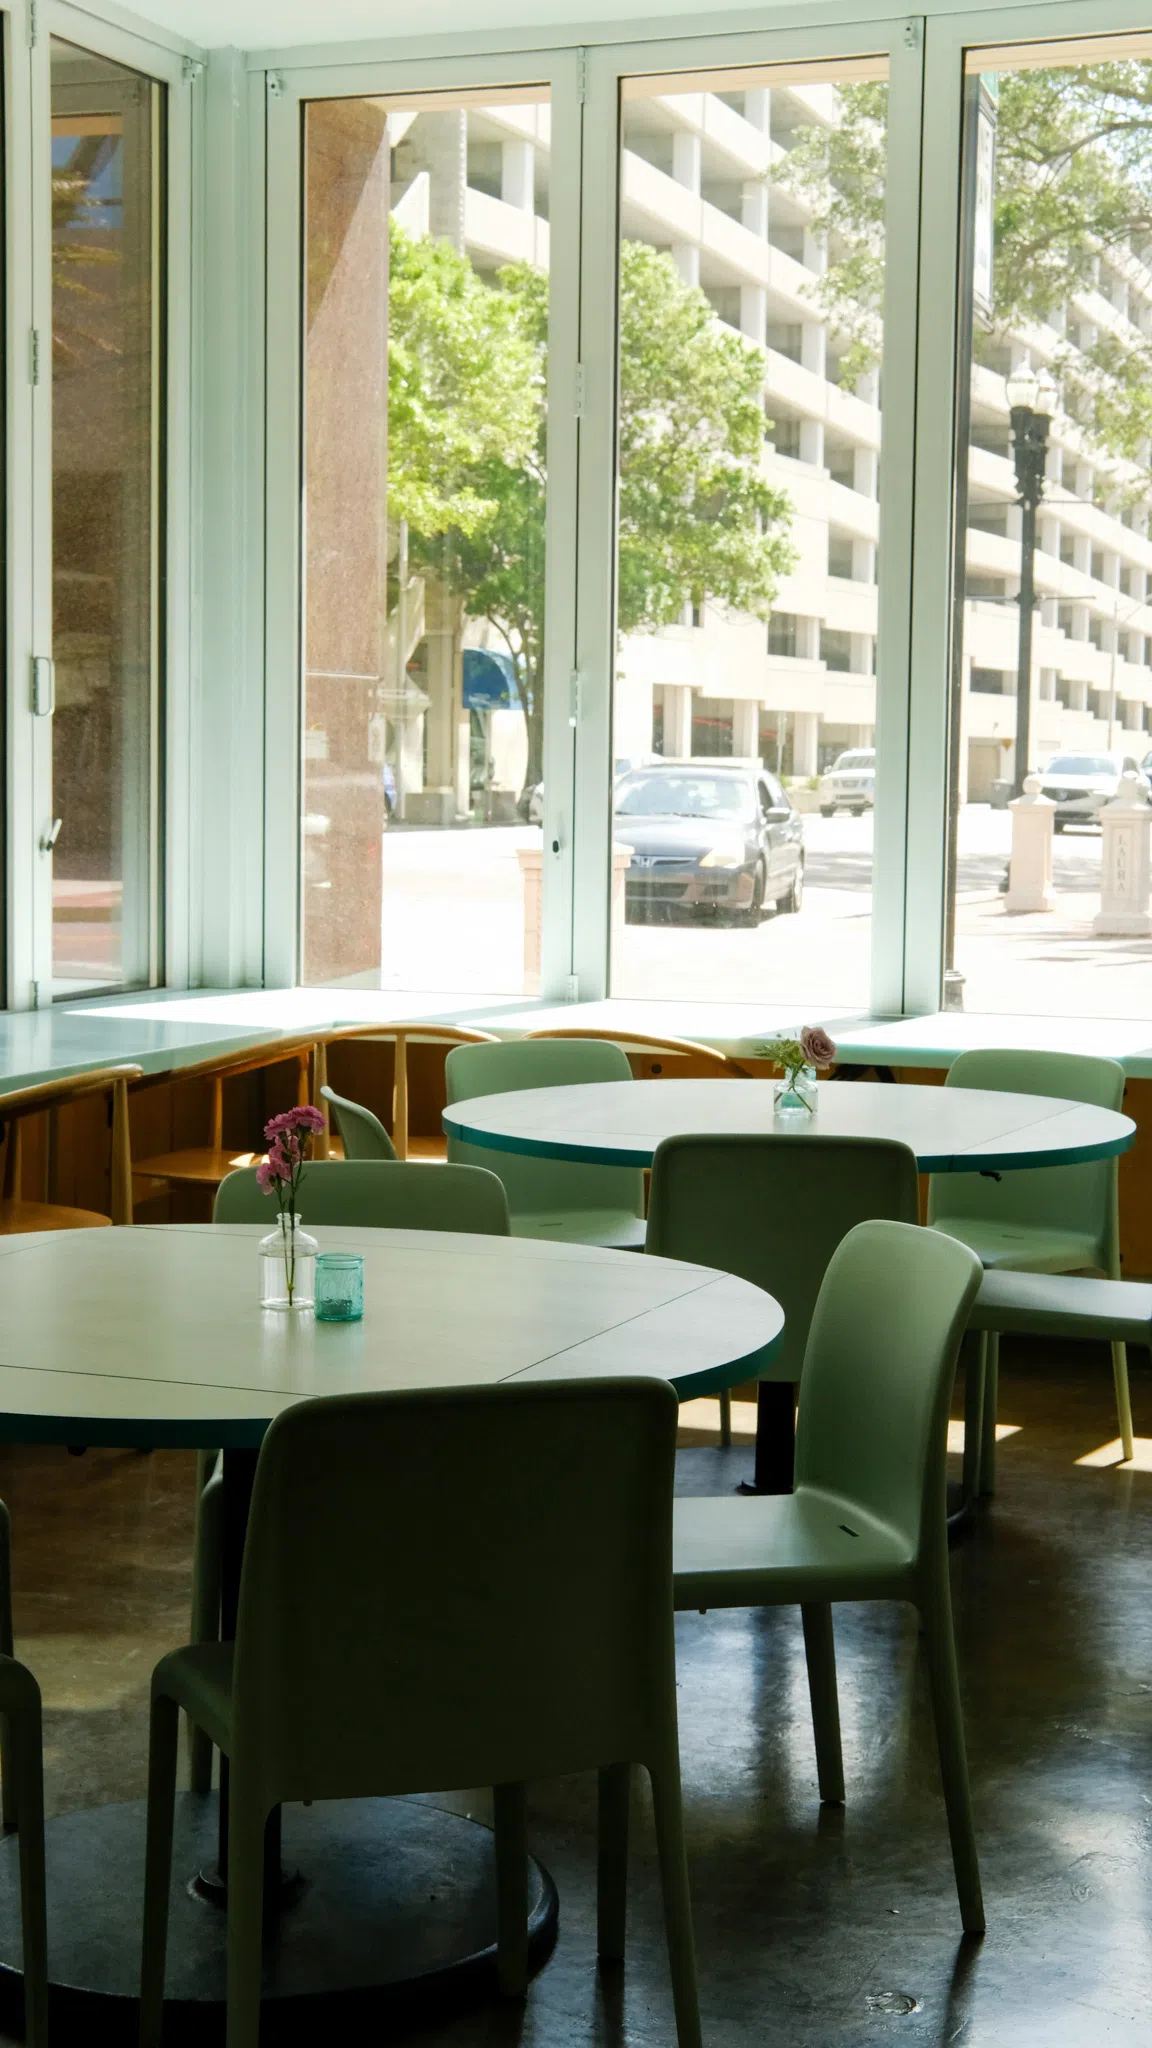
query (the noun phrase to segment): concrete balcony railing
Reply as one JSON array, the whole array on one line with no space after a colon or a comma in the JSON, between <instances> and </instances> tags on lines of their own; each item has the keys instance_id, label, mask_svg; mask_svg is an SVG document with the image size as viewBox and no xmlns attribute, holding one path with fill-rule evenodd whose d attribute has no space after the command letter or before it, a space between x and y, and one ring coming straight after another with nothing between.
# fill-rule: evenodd
<instances>
[{"instance_id":1,"label":"concrete balcony railing","mask_svg":"<svg viewBox=\"0 0 1152 2048\"><path fill-rule=\"evenodd\" d=\"M464 221L465 237L469 252L478 251L498 262L525 261L544 271L549 267L549 225L537 216L468 186L465 192Z\"/></svg>"}]
</instances>

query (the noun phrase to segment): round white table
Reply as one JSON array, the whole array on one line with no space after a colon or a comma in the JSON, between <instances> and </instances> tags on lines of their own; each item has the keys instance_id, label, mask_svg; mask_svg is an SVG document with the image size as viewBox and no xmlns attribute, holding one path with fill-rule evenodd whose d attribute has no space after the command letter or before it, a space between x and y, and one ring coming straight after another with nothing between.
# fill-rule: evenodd
<instances>
[{"instance_id":1,"label":"round white table","mask_svg":"<svg viewBox=\"0 0 1152 2048\"><path fill-rule=\"evenodd\" d=\"M996 1172L1080 1163L1121 1153L1134 1142L1135 1124L1121 1113L1052 1098L995 1091L861 1082L820 1082L818 1109L812 1117L782 1123L775 1118L772 1081L664 1079L521 1090L457 1102L442 1113L449 1135L492 1150L615 1166L648 1166L660 1141L674 1135L790 1132L899 1140L911 1147L923 1172Z\"/></svg>"},{"instance_id":2,"label":"round white table","mask_svg":"<svg viewBox=\"0 0 1152 2048\"><path fill-rule=\"evenodd\" d=\"M444 1128L453 1136L489 1150L614 1166L649 1166L661 1140L681 1134L719 1135L785 1131L791 1136L825 1135L900 1140L914 1152L921 1172L992 1173L1076 1164L1113 1156L1130 1148L1136 1134L1133 1120L1117 1112L1043 1096L925 1085L820 1081L817 1111L811 1117L776 1119L772 1081L663 1079L523 1090L461 1101L443 1111ZM760 1383L754 1473L749 1491L777 1492L791 1489L795 1389L787 1383Z\"/></svg>"},{"instance_id":3,"label":"round white table","mask_svg":"<svg viewBox=\"0 0 1152 2048\"><path fill-rule=\"evenodd\" d=\"M715 1270L592 1247L444 1233L317 1229L321 1248L363 1252L366 1314L359 1324L329 1324L259 1308L257 1247L264 1226L172 1226L0 1237L0 1439L66 1445L224 1447L224 1631L233 1632L247 1506L260 1440L275 1414L314 1394L646 1373L671 1381L683 1398L733 1384L770 1362L784 1328L780 1305L756 1287ZM429 1998L446 1982L493 1983L495 1909L489 1832L442 1804L395 1799L333 1802L284 1809L283 1836L270 1839L270 1870L300 1870L270 1890L279 1921L265 1958L265 1998L279 2019L378 2031L383 2007ZM63 1815L48 1823L49 1941L55 2037L135 2041L145 1810L140 1801ZM219 1800L187 1793L178 1797L166 1998L184 2032L222 2031L226 1926L216 1877ZM0 1841L0 2023L19 2029L22 2004L17 1844ZM530 1897L531 1966L544 1963L556 1934L557 1894L547 1872L533 1864ZM436 1486L436 1445L429 1444L428 1486Z\"/></svg>"}]
</instances>

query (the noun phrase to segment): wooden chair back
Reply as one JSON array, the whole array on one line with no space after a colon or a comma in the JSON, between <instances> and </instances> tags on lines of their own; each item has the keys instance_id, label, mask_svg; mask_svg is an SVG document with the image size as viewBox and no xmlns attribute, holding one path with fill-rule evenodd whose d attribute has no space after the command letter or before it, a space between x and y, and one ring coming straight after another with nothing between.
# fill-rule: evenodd
<instances>
[{"instance_id":1,"label":"wooden chair back","mask_svg":"<svg viewBox=\"0 0 1152 2048\"><path fill-rule=\"evenodd\" d=\"M102 1094L110 1097L110 1213L113 1224L127 1225L133 1222L131 1150L128 1109L128 1086L144 1077L140 1065L124 1063L36 1084L0 1095L0 1124L7 1133L0 1203L0 1222L5 1211L10 1214L22 1198L22 1125L27 1118L46 1113L48 1126L42 1181L43 1204L53 1207L58 1188L59 1152L58 1111L82 1099Z\"/></svg>"},{"instance_id":2,"label":"wooden chair back","mask_svg":"<svg viewBox=\"0 0 1152 2048\"><path fill-rule=\"evenodd\" d=\"M496 1042L493 1034L472 1028L416 1021L379 1025L372 1023L342 1027L320 1035L316 1044L315 1089L314 1101L325 1111L325 1130L313 1142L313 1156L319 1159L331 1156L330 1128L327 1103L320 1093L328 1081L327 1050L334 1043L351 1040L391 1042L394 1048L394 1067L391 1139L398 1159L402 1161L409 1157L409 1097L408 1046L413 1042L444 1044L448 1046Z\"/></svg>"},{"instance_id":3,"label":"wooden chair back","mask_svg":"<svg viewBox=\"0 0 1152 2048\"><path fill-rule=\"evenodd\" d=\"M618 1045L628 1056L634 1078L747 1078L747 1071L738 1061L708 1045L686 1039L602 1028L572 1026L545 1029L527 1034L532 1039L599 1039Z\"/></svg>"}]
</instances>

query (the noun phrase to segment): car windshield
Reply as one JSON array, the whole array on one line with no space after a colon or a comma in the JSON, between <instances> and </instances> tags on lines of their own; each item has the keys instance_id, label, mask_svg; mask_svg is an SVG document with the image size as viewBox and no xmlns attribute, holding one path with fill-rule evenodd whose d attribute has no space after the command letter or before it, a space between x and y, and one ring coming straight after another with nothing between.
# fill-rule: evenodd
<instances>
[{"instance_id":1,"label":"car windshield","mask_svg":"<svg viewBox=\"0 0 1152 2048\"><path fill-rule=\"evenodd\" d=\"M872 750L844 753L836 759L833 765L834 771L854 769L874 769L875 756Z\"/></svg>"},{"instance_id":2,"label":"car windshield","mask_svg":"<svg viewBox=\"0 0 1152 2048\"><path fill-rule=\"evenodd\" d=\"M1106 755L1091 755L1069 754L1055 757L1048 763L1044 773L1050 775L1092 776L1097 775L1119 775L1121 771L1120 761Z\"/></svg>"},{"instance_id":3,"label":"car windshield","mask_svg":"<svg viewBox=\"0 0 1152 2048\"><path fill-rule=\"evenodd\" d=\"M743 821L754 816L754 801L751 786L742 778L731 776L686 774L633 775L622 781L617 790L616 815L624 817L678 817Z\"/></svg>"}]
</instances>

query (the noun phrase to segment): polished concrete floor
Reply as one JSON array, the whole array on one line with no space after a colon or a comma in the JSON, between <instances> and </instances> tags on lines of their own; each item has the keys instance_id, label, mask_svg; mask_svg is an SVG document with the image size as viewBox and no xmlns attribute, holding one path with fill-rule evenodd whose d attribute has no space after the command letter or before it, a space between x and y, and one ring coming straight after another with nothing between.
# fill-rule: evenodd
<instances>
[{"instance_id":1,"label":"polished concrete floor","mask_svg":"<svg viewBox=\"0 0 1152 2048\"><path fill-rule=\"evenodd\" d=\"M1149 2048L1152 2026L1152 1441L1142 1444L1142 1469L1117 1471L1105 1448L1116 1433L1106 1352L1005 1346L999 1493L954 1555L954 1585L988 1923L982 1943L961 1938L914 1619L897 1609L840 1610L837 1624L848 1802L843 1810L818 1806L798 1618L788 1613L685 1616L679 1620L681 1741L705 2032L709 2048L859 2048L890 2041L954 2048ZM156 1656L183 1637L188 1596L192 1465L186 1456L19 1451L0 1454L0 1489L14 1513L18 1650L36 1670L45 1693L48 1812L143 1792L147 1682ZM579 1782L532 1788L532 1845L556 1878L561 1900L560 1942L522 2007L495 2007L372 2037L415 2048L670 2048L674 2040L650 1828L639 1796L627 1970L600 1978L594 1960L593 1787ZM698 1439L681 1451L681 1490L726 1489L748 1465L747 1446L724 1452ZM1145 1358L1132 1358L1137 1425L1152 1440L1152 1393Z\"/></svg>"}]
</instances>

